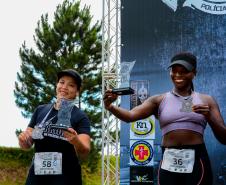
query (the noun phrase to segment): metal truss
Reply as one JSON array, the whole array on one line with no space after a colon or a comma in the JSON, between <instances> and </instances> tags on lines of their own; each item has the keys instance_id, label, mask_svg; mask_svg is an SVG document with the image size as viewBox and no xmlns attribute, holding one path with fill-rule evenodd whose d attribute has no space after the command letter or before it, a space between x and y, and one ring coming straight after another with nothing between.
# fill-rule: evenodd
<instances>
[{"instance_id":1,"label":"metal truss","mask_svg":"<svg viewBox=\"0 0 226 185\"><path fill-rule=\"evenodd\" d=\"M120 12L121 7L120 0L103 0L102 34L102 95L107 89L111 88L118 87L119 76L118 74L119 70L118 69L120 61L120 50L121 46L120 31L121 30L120 26L121 16L120 17L121 10ZM115 117L102 106L102 185L108 185L119 184L119 155L120 151L119 146L119 120ZM119 104L119 99L116 103L116 105Z\"/></svg>"}]
</instances>

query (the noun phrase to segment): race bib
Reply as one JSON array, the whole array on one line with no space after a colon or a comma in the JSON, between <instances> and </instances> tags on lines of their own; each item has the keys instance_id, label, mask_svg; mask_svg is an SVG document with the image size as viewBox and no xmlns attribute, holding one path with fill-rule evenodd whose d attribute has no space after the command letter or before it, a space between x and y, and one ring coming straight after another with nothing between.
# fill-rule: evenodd
<instances>
[{"instance_id":1,"label":"race bib","mask_svg":"<svg viewBox=\"0 0 226 185\"><path fill-rule=\"evenodd\" d=\"M192 173L194 164L195 156L195 151L192 149L165 149L163 156L163 159L161 167L163 169L171 172L184 173Z\"/></svg>"},{"instance_id":2,"label":"race bib","mask_svg":"<svg viewBox=\"0 0 226 185\"><path fill-rule=\"evenodd\" d=\"M62 174L62 153L54 152L42 152L40 153L35 153L34 163L34 167L35 175L57 175Z\"/></svg>"}]
</instances>

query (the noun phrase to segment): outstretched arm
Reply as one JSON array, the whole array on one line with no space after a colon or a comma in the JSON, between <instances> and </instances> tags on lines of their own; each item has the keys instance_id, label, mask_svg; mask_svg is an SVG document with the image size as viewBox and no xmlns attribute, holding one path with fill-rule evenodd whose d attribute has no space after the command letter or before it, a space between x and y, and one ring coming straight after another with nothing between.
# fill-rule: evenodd
<instances>
[{"instance_id":1,"label":"outstretched arm","mask_svg":"<svg viewBox=\"0 0 226 185\"><path fill-rule=\"evenodd\" d=\"M217 140L221 143L226 145L226 127L224 123L224 121L220 112L219 107L217 103L211 96L205 95L204 94L203 98L206 103L207 101L207 104L203 105L194 105L193 107L193 111L197 113L203 114L208 122Z\"/></svg>"},{"instance_id":2,"label":"outstretched arm","mask_svg":"<svg viewBox=\"0 0 226 185\"><path fill-rule=\"evenodd\" d=\"M163 98L163 95L159 95L153 96L149 98L142 104L136 107L129 111L120 107L118 107L112 104L117 98L118 96L115 94L110 91L112 90L107 90L105 94L104 95L104 102L105 108L109 111L114 115L120 119L126 122L130 122L145 118L151 115L157 115L158 109L158 107L160 103Z\"/></svg>"}]
</instances>

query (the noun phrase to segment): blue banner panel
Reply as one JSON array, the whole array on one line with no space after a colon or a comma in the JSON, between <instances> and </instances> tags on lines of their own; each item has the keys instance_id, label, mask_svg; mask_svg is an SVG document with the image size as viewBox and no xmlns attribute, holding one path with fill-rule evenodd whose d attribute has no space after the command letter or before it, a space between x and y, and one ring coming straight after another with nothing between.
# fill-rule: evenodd
<instances>
[{"instance_id":1,"label":"blue banner panel","mask_svg":"<svg viewBox=\"0 0 226 185\"><path fill-rule=\"evenodd\" d=\"M148 81L148 90L147 94L151 96L172 90L173 86L170 79L168 67L171 57L175 54L182 51L188 51L196 55L198 60L197 73L194 82L195 91L213 96L219 105L221 113L226 121L226 23L226 0L121 0L122 9L121 10L121 40L122 44L121 53L121 62L136 61L131 73L130 81ZM218 142L214 136L211 128L207 126L204 137L213 170L214 181L214 185L221 185L226 183L226 147ZM121 150L120 159L120 184L129 184L130 180L130 158L129 154L130 142L130 125L122 122L121 126L120 139ZM161 157L161 142L162 136L158 121L156 118L154 149L154 172L158 167ZM123 96L122 98L121 107L129 109L136 103L131 102L135 97Z\"/></svg>"}]
</instances>

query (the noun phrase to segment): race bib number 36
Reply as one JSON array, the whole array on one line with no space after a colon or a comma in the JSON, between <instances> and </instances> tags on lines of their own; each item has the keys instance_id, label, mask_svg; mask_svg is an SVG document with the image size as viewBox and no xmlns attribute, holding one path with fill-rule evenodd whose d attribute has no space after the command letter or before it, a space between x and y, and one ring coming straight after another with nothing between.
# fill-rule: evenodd
<instances>
[{"instance_id":1,"label":"race bib number 36","mask_svg":"<svg viewBox=\"0 0 226 185\"><path fill-rule=\"evenodd\" d=\"M54 152L42 152L40 153L35 153L34 163L34 167L35 175L57 175L62 174L62 153Z\"/></svg>"},{"instance_id":2,"label":"race bib number 36","mask_svg":"<svg viewBox=\"0 0 226 185\"><path fill-rule=\"evenodd\" d=\"M165 149L163 156L163 160L162 163L161 168L168 171L180 173L192 173L194 164L195 156L195 151L191 149L180 149L182 150L174 149Z\"/></svg>"}]
</instances>

